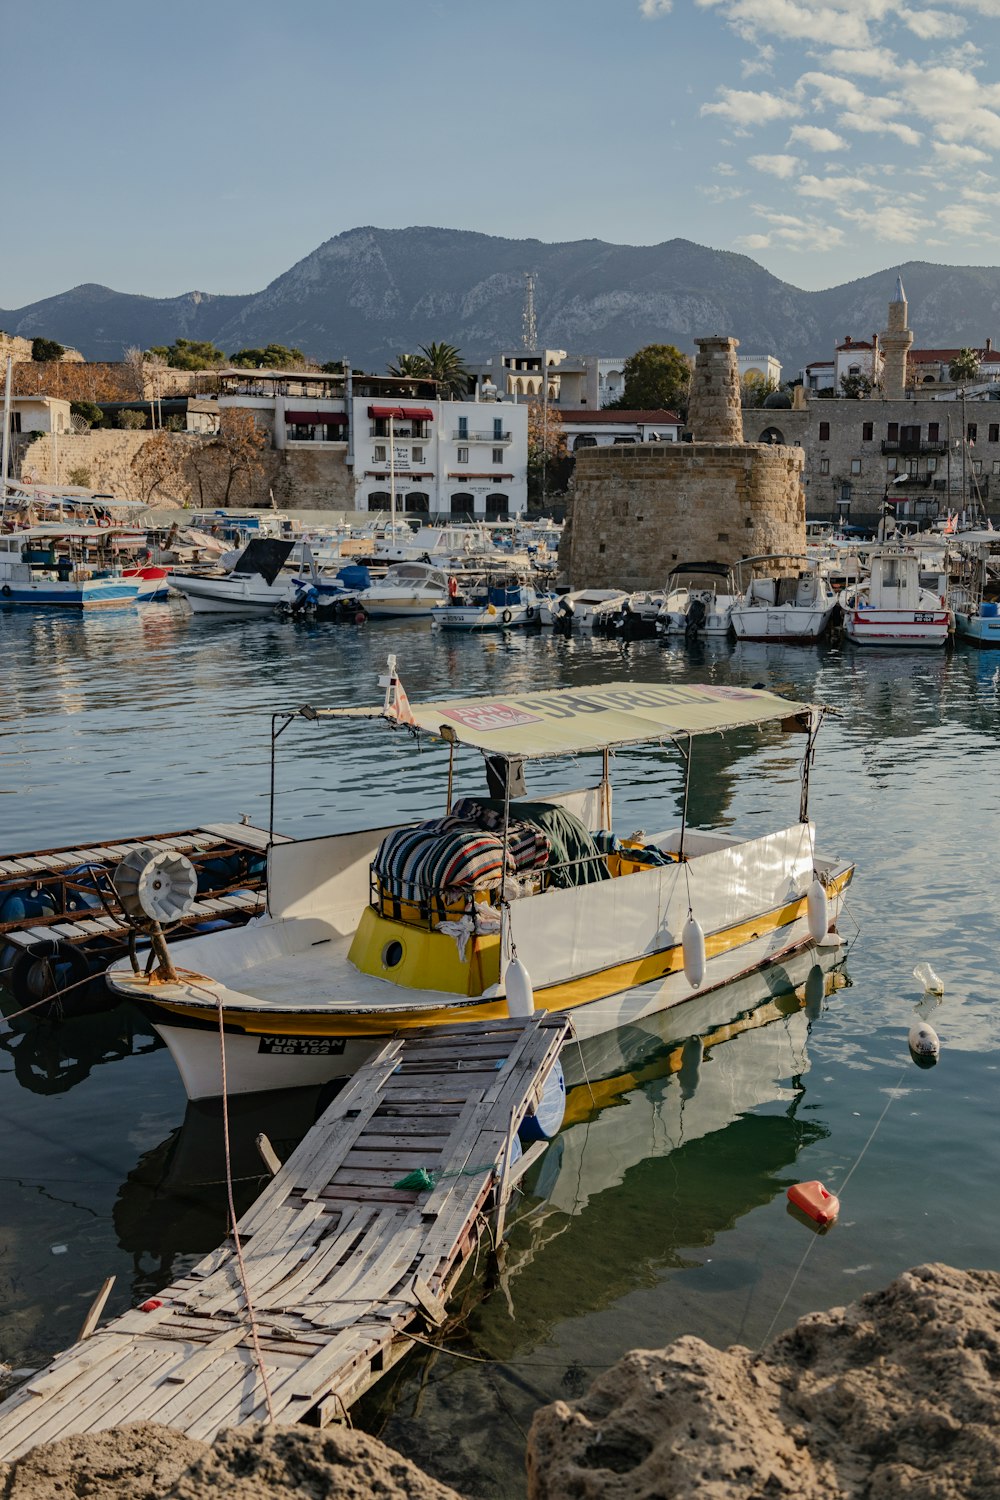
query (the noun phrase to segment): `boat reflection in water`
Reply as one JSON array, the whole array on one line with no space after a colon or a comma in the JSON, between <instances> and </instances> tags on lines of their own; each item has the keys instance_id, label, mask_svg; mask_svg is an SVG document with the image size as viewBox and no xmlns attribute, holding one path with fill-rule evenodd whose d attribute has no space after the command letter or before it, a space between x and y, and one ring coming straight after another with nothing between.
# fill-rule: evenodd
<instances>
[{"instance_id":1,"label":"boat reflection in water","mask_svg":"<svg viewBox=\"0 0 1000 1500\"><path fill-rule=\"evenodd\" d=\"M0 1008L0 1024L14 1028L0 1033L0 1049L11 1057L14 1075L21 1086L34 1094L53 1095L65 1093L88 1078L96 1067L162 1049L164 1045L149 1022L131 1005L121 1004L101 1013L69 1018L60 1021L38 1020L30 1016L8 1022ZM12 1010L16 1003L12 998L7 1007Z\"/></svg>"}]
</instances>

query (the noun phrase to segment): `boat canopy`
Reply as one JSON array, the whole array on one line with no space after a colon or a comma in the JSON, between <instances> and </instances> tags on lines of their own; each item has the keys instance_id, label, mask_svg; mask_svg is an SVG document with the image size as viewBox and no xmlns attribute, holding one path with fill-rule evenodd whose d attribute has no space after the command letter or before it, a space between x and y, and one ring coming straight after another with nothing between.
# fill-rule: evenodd
<instances>
[{"instance_id":1,"label":"boat canopy","mask_svg":"<svg viewBox=\"0 0 1000 1500\"><path fill-rule=\"evenodd\" d=\"M384 718L432 737L472 746L490 754L507 757L542 758L701 735L772 722L793 721L795 730L809 729L813 721L813 705L790 700L765 690L738 687L631 682L621 681L583 688L568 688L490 698L479 697L410 704L395 683L395 702L384 707L305 710L304 717Z\"/></svg>"}]
</instances>

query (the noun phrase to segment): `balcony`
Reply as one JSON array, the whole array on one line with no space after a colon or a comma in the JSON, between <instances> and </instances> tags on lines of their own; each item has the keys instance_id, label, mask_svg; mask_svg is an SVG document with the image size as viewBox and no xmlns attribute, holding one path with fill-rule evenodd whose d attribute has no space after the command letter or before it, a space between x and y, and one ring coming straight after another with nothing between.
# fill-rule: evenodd
<instances>
[{"instance_id":1,"label":"balcony","mask_svg":"<svg viewBox=\"0 0 1000 1500\"><path fill-rule=\"evenodd\" d=\"M948 450L948 443L944 441L922 441L914 439L902 439L881 442L881 451L883 455L945 455Z\"/></svg>"},{"instance_id":2,"label":"balcony","mask_svg":"<svg viewBox=\"0 0 1000 1500\"><path fill-rule=\"evenodd\" d=\"M393 442L400 440L422 442L430 441L431 435L425 424L405 424L401 426L394 423L392 434ZM378 420L370 423L369 430L369 436L374 439L383 440L389 440L389 423L384 420Z\"/></svg>"},{"instance_id":3,"label":"balcony","mask_svg":"<svg viewBox=\"0 0 1000 1500\"><path fill-rule=\"evenodd\" d=\"M470 443L480 443L498 445L508 445L512 440L512 433L508 431L503 431L498 434L486 432L467 432L459 430L452 432L452 441L463 444Z\"/></svg>"}]
</instances>

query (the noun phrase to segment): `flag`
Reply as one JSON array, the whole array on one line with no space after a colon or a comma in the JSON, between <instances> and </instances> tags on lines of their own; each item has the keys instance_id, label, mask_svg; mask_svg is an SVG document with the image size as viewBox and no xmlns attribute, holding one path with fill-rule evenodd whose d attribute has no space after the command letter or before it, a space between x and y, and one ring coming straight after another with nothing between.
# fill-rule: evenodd
<instances>
[{"instance_id":1,"label":"flag","mask_svg":"<svg viewBox=\"0 0 1000 1500\"><path fill-rule=\"evenodd\" d=\"M392 701L388 715L398 722L415 726L416 722L411 710L406 693L398 677L394 676L391 680L392 694Z\"/></svg>"}]
</instances>

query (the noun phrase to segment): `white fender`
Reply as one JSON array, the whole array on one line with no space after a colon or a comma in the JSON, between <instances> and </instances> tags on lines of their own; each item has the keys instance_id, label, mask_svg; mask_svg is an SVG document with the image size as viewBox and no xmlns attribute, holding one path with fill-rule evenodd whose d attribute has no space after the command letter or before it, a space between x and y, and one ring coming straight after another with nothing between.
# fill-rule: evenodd
<instances>
[{"instance_id":1,"label":"white fender","mask_svg":"<svg viewBox=\"0 0 1000 1500\"><path fill-rule=\"evenodd\" d=\"M706 954L704 933L700 925L692 915L688 919L684 927L682 935L683 966L685 975L692 988L699 988L704 978L706 963Z\"/></svg>"},{"instance_id":2,"label":"white fender","mask_svg":"<svg viewBox=\"0 0 1000 1500\"><path fill-rule=\"evenodd\" d=\"M827 935L829 924L828 902L825 888L817 878L811 883L807 895L808 928L812 940L818 944Z\"/></svg>"},{"instance_id":3,"label":"white fender","mask_svg":"<svg viewBox=\"0 0 1000 1500\"><path fill-rule=\"evenodd\" d=\"M505 969L505 988L508 1013L511 1018L525 1018L534 1014L535 1006L532 984L528 971L518 958L513 957Z\"/></svg>"},{"instance_id":4,"label":"white fender","mask_svg":"<svg viewBox=\"0 0 1000 1500\"><path fill-rule=\"evenodd\" d=\"M928 1023L922 1021L911 1026L908 1036L909 1048L916 1057L937 1058L940 1052L940 1043L937 1033Z\"/></svg>"}]
</instances>

